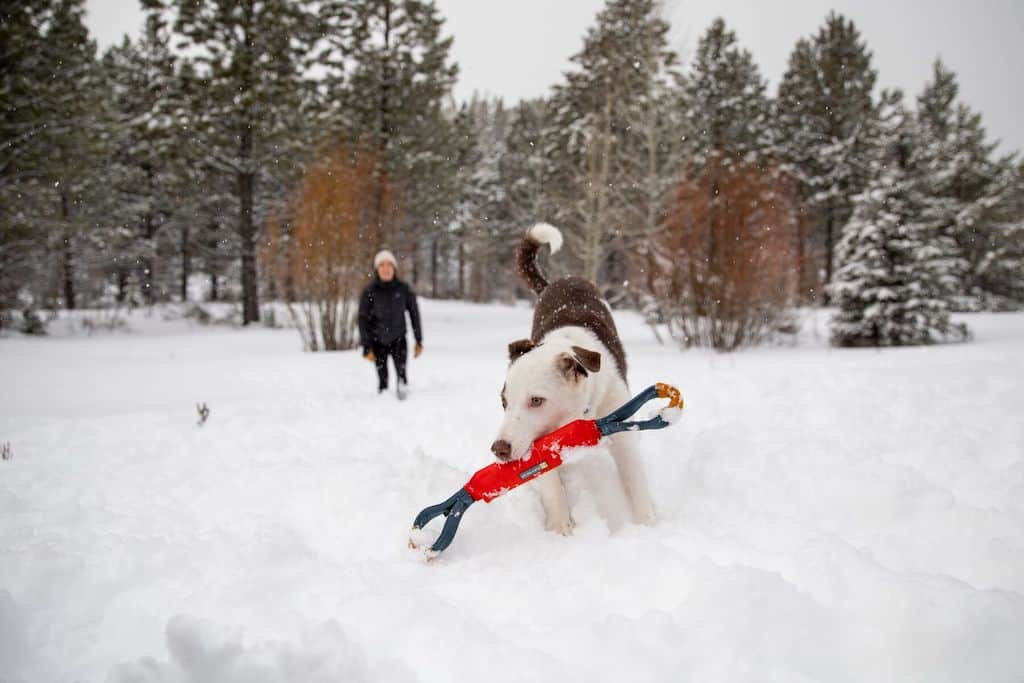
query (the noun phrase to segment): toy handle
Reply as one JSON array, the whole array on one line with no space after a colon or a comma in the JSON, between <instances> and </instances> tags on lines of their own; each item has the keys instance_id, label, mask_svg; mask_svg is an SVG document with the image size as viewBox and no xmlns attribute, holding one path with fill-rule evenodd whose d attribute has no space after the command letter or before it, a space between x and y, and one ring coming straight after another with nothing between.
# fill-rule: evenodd
<instances>
[{"instance_id":1,"label":"toy handle","mask_svg":"<svg viewBox=\"0 0 1024 683\"><path fill-rule=\"evenodd\" d=\"M648 387L633 398L608 415L595 421L603 437L623 431L633 431L665 428L672 423L664 418L671 411L681 411L684 406L680 391L673 386L663 383L658 383ZM647 420L641 421L626 421L646 403L657 398L669 398L669 404L657 415Z\"/></svg>"},{"instance_id":2,"label":"toy handle","mask_svg":"<svg viewBox=\"0 0 1024 683\"><path fill-rule=\"evenodd\" d=\"M475 501L466 489L462 488L445 501L435 505L429 506L421 511L414 520L413 528L417 530L426 526L430 521L439 516L443 515L447 518L441 532L435 541L430 547L428 553L435 556L447 548L453 540L464 513ZM412 540L410 540L410 547L416 547Z\"/></svg>"}]
</instances>

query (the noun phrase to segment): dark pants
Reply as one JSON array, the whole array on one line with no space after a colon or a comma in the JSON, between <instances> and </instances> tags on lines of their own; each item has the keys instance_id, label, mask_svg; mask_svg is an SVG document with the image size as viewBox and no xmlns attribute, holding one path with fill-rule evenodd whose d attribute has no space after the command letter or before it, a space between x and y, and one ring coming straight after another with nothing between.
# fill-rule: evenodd
<instances>
[{"instance_id":1,"label":"dark pants","mask_svg":"<svg viewBox=\"0 0 1024 683\"><path fill-rule=\"evenodd\" d=\"M388 375L387 360L390 355L394 364L398 380L403 383L407 383L406 372L406 364L408 353L406 340L403 336L388 344L373 343L372 349L376 359L375 363L379 379L379 389L386 389L388 385Z\"/></svg>"}]
</instances>

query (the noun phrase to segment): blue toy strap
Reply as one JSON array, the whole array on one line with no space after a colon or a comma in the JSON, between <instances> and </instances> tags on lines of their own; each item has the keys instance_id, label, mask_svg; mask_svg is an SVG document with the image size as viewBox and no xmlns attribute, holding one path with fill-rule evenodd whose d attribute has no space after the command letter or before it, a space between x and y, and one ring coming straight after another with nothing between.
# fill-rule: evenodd
<instances>
[{"instance_id":1,"label":"blue toy strap","mask_svg":"<svg viewBox=\"0 0 1024 683\"><path fill-rule=\"evenodd\" d=\"M634 414L646 403L657 398L670 398L670 405L678 403L681 407L681 400L678 395L678 391L668 385L660 384L649 386L610 414L595 421L598 428L604 437L618 432L657 429L665 428L671 424L658 415L643 421L625 421Z\"/></svg>"},{"instance_id":2,"label":"blue toy strap","mask_svg":"<svg viewBox=\"0 0 1024 683\"><path fill-rule=\"evenodd\" d=\"M447 518L440 534L429 550L439 553L447 548L453 541L463 514L467 508L475 502L466 489L462 488L445 501L435 505L429 506L421 511L414 520L413 529L420 529L427 525L433 519L443 514Z\"/></svg>"}]
</instances>

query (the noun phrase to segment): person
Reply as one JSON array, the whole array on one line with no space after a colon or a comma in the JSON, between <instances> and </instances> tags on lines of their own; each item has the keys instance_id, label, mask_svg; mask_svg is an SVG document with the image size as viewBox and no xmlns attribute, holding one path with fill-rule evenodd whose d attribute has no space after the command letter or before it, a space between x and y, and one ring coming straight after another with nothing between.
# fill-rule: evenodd
<instances>
[{"instance_id":1,"label":"person","mask_svg":"<svg viewBox=\"0 0 1024 683\"><path fill-rule=\"evenodd\" d=\"M374 278L363 291L360 301L358 316L359 329L364 358L375 363L378 376L378 393L386 392L389 382L388 357L392 358L397 377L396 389L399 400L404 400L408 393L406 366L408 352L407 348L405 315L408 311L415 339L414 357L419 357L422 352L422 332L416 296L411 287L397 277L397 263L393 253L386 249L377 253L373 262L375 273Z\"/></svg>"}]
</instances>

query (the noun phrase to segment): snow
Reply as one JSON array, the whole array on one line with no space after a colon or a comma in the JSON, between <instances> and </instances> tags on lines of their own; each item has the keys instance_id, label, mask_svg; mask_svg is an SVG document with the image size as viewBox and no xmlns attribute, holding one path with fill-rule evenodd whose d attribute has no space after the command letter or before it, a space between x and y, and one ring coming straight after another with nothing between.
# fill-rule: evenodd
<instances>
[{"instance_id":1,"label":"snow","mask_svg":"<svg viewBox=\"0 0 1024 683\"><path fill-rule=\"evenodd\" d=\"M808 314L798 343L726 355L658 346L638 315L617 314L636 390L660 380L680 387L687 405L682 418L668 429L639 434L660 519L652 528L631 524L606 450L599 447L565 468L576 527L570 538L544 532L541 506L529 486L469 509L453 545L431 564L406 546L418 510L448 497L484 464L498 423L506 344L529 330L530 308L422 301L426 352L410 364L410 398L375 395L374 369L356 353L303 354L295 331L192 326L138 313L126 319L131 332L0 340L0 442L10 442L15 458L0 462L0 682L449 681L454 678L489 681L1020 681L1024 675L1024 425L1019 416L1024 368L1024 314L962 315L976 335L971 343L917 348L840 350L827 347L826 312ZM196 426L199 401L212 410L206 426Z\"/></svg>"}]
</instances>

